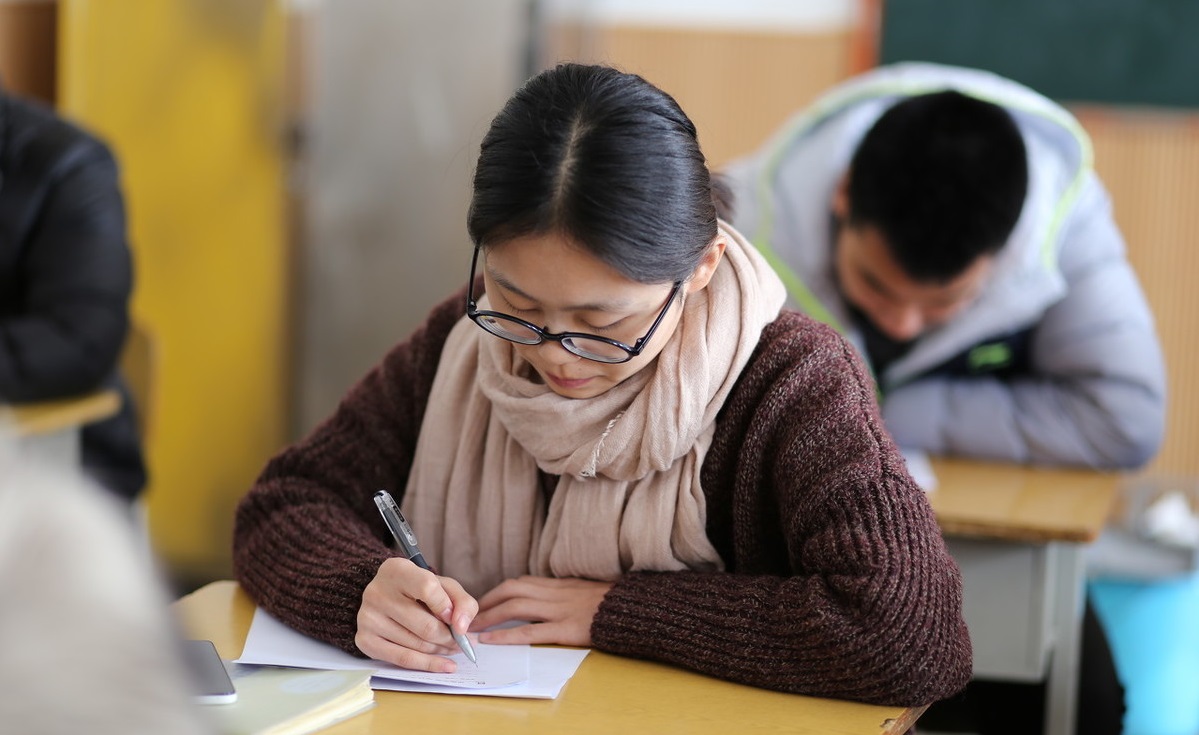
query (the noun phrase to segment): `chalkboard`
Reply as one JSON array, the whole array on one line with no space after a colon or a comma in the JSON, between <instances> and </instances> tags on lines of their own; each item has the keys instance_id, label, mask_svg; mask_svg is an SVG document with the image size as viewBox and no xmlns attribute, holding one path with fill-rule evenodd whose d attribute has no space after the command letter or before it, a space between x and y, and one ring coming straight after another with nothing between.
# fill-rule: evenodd
<instances>
[{"instance_id":1,"label":"chalkboard","mask_svg":"<svg viewBox=\"0 0 1199 735\"><path fill-rule=\"evenodd\" d=\"M1194 108L1199 107L1199 0L883 0L880 63L919 60L987 69L1025 84L1058 101Z\"/></svg>"}]
</instances>

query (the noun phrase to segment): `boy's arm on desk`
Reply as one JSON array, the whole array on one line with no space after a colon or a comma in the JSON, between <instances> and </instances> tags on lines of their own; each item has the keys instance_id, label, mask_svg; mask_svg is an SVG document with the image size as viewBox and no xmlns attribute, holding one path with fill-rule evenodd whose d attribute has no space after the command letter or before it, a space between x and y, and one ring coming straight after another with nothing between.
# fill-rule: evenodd
<instances>
[{"instance_id":1,"label":"boy's arm on desk","mask_svg":"<svg viewBox=\"0 0 1199 735\"><path fill-rule=\"evenodd\" d=\"M1124 256L1124 241L1112 217L1106 192L1092 174L1062 226L1056 264L1066 282L1065 296L1041 315L1032 337L1029 374L1002 380L987 375L920 379L889 392L883 407L888 426L899 443L938 454L983 457L1018 463L1031 462L1111 469L1135 468L1146 463L1161 445L1165 431L1166 381L1162 352L1150 309L1131 265Z\"/></svg>"}]
</instances>

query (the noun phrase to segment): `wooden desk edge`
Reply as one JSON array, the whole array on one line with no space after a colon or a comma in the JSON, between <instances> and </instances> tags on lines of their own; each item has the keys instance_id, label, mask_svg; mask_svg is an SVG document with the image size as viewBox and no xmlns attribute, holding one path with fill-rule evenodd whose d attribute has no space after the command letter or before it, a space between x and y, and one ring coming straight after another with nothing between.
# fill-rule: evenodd
<instances>
[{"instance_id":1,"label":"wooden desk edge","mask_svg":"<svg viewBox=\"0 0 1199 735\"><path fill-rule=\"evenodd\" d=\"M17 436L28 436L52 433L75 426L80 426L112 416L120 410L121 398L117 391L109 389L77 397L37 403L5 406L3 413L11 419Z\"/></svg>"},{"instance_id":2,"label":"wooden desk edge","mask_svg":"<svg viewBox=\"0 0 1199 735\"><path fill-rule=\"evenodd\" d=\"M884 721L882 731L883 735L903 735L914 726L930 705L922 705L924 706L911 707L907 708L902 716L895 718L890 718Z\"/></svg>"},{"instance_id":3,"label":"wooden desk edge","mask_svg":"<svg viewBox=\"0 0 1199 735\"><path fill-rule=\"evenodd\" d=\"M1029 543L1067 542L1072 543L1091 543L1098 538L1099 530L1088 528L1061 529L1040 529L1029 527L998 526L987 523L948 519L943 519L938 516L937 521L943 535L976 539Z\"/></svg>"},{"instance_id":4,"label":"wooden desk edge","mask_svg":"<svg viewBox=\"0 0 1199 735\"><path fill-rule=\"evenodd\" d=\"M198 588L176 599L173 604L177 605L187 600L217 595L230 599L240 591L240 585L236 580L230 579L222 579L209 582Z\"/></svg>"},{"instance_id":5,"label":"wooden desk edge","mask_svg":"<svg viewBox=\"0 0 1199 735\"><path fill-rule=\"evenodd\" d=\"M1117 502L1120 484L1127 479L1126 473L1065 467L1055 468L957 458L933 457L933 470L942 485L927 495L943 535L1025 543L1092 543L1102 533ZM993 477L1002 478L1001 489L1008 492L1012 486L1033 498L1046 493L1057 496L1056 484L1062 483L1068 486L1064 497L1077 497L1081 483L1090 502L1070 509L1068 518L1055 517L1051 523L1046 518L1019 514L980 512L976 505L984 502ZM948 510L942 506L947 494L955 499ZM964 506L963 497L971 501Z\"/></svg>"},{"instance_id":6,"label":"wooden desk edge","mask_svg":"<svg viewBox=\"0 0 1199 735\"><path fill-rule=\"evenodd\" d=\"M238 630L230 630L228 636L215 638L214 642L225 658L240 656L249 622L249 614L253 604L235 580L216 580L174 600L172 607L177 614L181 615L180 622L185 630L191 630L186 614L190 606L208 604L217 608L222 608L233 614L245 614L244 623L233 623ZM914 726L930 705L908 707L897 706L885 708L899 711L898 715L877 720L880 735L902 735ZM211 624L211 618L206 616L204 621Z\"/></svg>"}]
</instances>

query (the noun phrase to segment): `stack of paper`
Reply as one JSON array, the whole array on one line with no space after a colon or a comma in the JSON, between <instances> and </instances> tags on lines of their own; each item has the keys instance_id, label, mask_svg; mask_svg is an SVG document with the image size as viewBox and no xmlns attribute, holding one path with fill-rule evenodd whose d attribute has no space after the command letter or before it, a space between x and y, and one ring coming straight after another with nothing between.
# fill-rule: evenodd
<instances>
[{"instance_id":1,"label":"stack of paper","mask_svg":"<svg viewBox=\"0 0 1199 735\"><path fill-rule=\"evenodd\" d=\"M588 649L536 648L525 645L500 645L474 644L479 664L471 663L461 652L451 658L459 664L455 673L433 673L403 669L384 662L359 658L296 632L259 608L255 613L239 663L268 664L325 669L359 669L372 666L371 686L375 689L388 690L552 699L556 697L587 654Z\"/></svg>"},{"instance_id":2,"label":"stack of paper","mask_svg":"<svg viewBox=\"0 0 1199 735\"><path fill-rule=\"evenodd\" d=\"M203 711L212 717L217 728L224 735L301 735L319 730L364 711L374 705L374 694L370 686L371 670L359 668L333 671L325 670L232 664L229 669L237 694L237 701L231 704L204 706Z\"/></svg>"}]
</instances>

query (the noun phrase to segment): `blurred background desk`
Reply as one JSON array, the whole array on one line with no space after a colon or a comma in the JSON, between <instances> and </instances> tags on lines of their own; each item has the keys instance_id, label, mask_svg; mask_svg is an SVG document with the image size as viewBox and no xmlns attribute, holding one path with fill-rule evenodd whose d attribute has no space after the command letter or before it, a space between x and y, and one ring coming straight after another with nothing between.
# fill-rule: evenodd
<instances>
[{"instance_id":1,"label":"blurred background desk","mask_svg":"<svg viewBox=\"0 0 1199 735\"><path fill-rule=\"evenodd\" d=\"M541 700L376 691L377 707L326 730L331 735L357 733L435 732L447 735L458 733L612 733L633 732L682 733L782 732L798 735L903 734L925 709L876 706L778 693L731 683L668 666L592 651L556 700ZM180 599L174 606L185 631L193 637L211 639L224 659L239 657L255 606L234 581L218 581Z\"/></svg>"},{"instance_id":2,"label":"blurred background desk","mask_svg":"<svg viewBox=\"0 0 1199 735\"><path fill-rule=\"evenodd\" d=\"M120 396L115 390L104 390L78 397L23 405L0 405L0 419L10 422L17 438L18 451L70 466L78 466L80 460L79 429L84 425L115 415L120 408Z\"/></svg>"},{"instance_id":3,"label":"blurred background desk","mask_svg":"<svg viewBox=\"0 0 1199 735\"><path fill-rule=\"evenodd\" d=\"M1069 735L1074 732L1084 587L1084 553L1086 545L1097 538L1111 514L1121 476L1084 470L1049 469L938 458L932 461L938 487L928 495L950 550L963 572L965 615L974 647L974 674L977 678L1027 682L1047 680L1046 734Z\"/></svg>"}]
</instances>

